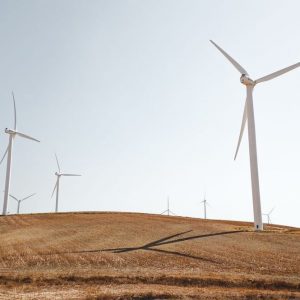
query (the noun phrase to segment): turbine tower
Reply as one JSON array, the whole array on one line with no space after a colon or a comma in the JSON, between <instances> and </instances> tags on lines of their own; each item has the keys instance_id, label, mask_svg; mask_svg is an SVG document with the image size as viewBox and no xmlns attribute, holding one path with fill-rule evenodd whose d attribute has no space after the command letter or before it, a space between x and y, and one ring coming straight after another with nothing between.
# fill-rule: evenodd
<instances>
[{"instance_id":1,"label":"turbine tower","mask_svg":"<svg viewBox=\"0 0 300 300\"><path fill-rule=\"evenodd\" d=\"M7 154L6 178L5 185L4 197L3 208L3 215L6 215L7 213L8 200L10 185L11 170L12 164L12 157L13 145L15 137L17 136L21 137L38 142L40 142L40 141L30 136L23 133L17 131L17 120L16 107L14 94L12 91L12 95L14 107L14 129L10 129L6 128L5 131L9 136L9 143L7 148L0 162L0 164L1 164Z\"/></svg>"},{"instance_id":2,"label":"turbine tower","mask_svg":"<svg viewBox=\"0 0 300 300\"><path fill-rule=\"evenodd\" d=\"M267 216L268 224L272 223L271 222L271 220L270 216L274 209L274 207L268 212L270 213L264 214L262 215Z\"/></svg>"},{"instance_id":3,"label":"turbine tower","mask_svg":"<svg viewBox=\"0 0 300 300\"><path fill-rule=\"evenodd\" d=\"M169 217L170 215L170 214L174 216L176 215L170 210L169 205L169 195L167 198L167 210L166 210L161 213L162 215L166 213Z\"/></svg>"},{"instance_id":4,"label":"turbine tower","mask_svg":"<svg viewBox=\"0 0 300 300\"><path fill-rule=\"evenodd\" d=\"M26 200L31 197L35 195L35 194L36 193L32 194L22 199L19 199L10 194L9 195L10 197L17 201L18 204L17 209L17 214L19 214L20 210L20 205L22 201Z\"/></svg>"},{"instance_id":5,"label":"turbine tower","mask_svg":"<svg viewBox=\"0 0 300 300\"><path fill-rule=\"evenodd\" d=\"M60 178L63 176L82 176L78 174L75 174L61 173L61 171L57 156L55 153L56 163L57 161L58 172L55 172L55 174L57 177L56 183L53 190L51 198L53 197L55 190L56 192L56 199L55 212L58 212L58 206L59 192Z\"/></svg>"},{"instance_id":6,"label":"turbine tower","mask_svg":"<svg viewBox=\"0 0 300 300\"><path fill-rule=\"evenodd\" d=\"M248 140L249 144L250 164L251 173L252 189L253 206L254 216L254 226L255 230L259 231L263 230L263 226L261 208L259 181L258 170L257 155L256 140L255 125L253 103L253 90L256 84L273 79L300 66L300 62L260 78L256 80L252 80L248 74L248 72L221 48L215 43L211 40L210 42L224 55L241 74L240 81L246 88L247 94L240 133L234 159L236 159L243 134L246 122L248 121Z\"/></svg>"}]
</instances>

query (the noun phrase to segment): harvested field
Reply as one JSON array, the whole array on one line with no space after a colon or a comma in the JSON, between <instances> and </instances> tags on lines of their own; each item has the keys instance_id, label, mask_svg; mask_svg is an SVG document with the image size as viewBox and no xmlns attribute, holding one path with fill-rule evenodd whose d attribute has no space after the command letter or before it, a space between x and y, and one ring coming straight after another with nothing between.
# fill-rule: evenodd
<instances>
[{"instance_id":1,"label":"harvested field","mask_svg":"<svg viewBox=\"0 0 300 300\"><path fill-rule=\"evenodd\" d=\"M134 213L60 213L53 214L13 215L0 217L0 299L158 299L258 299L300 299L300 229L269 224L264 232L255 233L252 229L252 224L241 222L209 220Z\"/></svg>"}]
</instances>

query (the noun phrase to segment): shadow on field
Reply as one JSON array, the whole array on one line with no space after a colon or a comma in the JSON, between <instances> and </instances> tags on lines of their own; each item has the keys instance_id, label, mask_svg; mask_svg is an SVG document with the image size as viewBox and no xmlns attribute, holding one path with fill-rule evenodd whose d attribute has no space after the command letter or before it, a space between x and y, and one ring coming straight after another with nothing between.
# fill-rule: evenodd
<instances>
[{"instance_id":1,"label":"shadow on field","mask_svg":"<svg viewBox=\"0 0 300 300\"><path fill-rule=\"evenodd\" d=\"M101 252L124 253L134 251L142 250L158 252L168 254L195 259L199 260L212 262L217 263L216 261L211 260L200 257L194 256L187 254L174 251L165 250L161 249L153 248L159 246L182 242L195 239L199 239L222 235L233 234L245 232L248 232L244 230L234 231L229 231L200 235L196 235L187 237L183 237L179 238L178 237L187 233L191 232L192 230L179 233L162 238L158 240L153 241L142 246L136 247L114 248L108 249L90 250L86 250L71 252L65 252L66 254L85 253ZM59 253L62 254L64 253Z\"/></svg>"},{"instance_id":2,"label":"shadow on field","mask_svg":"<svg viewBox=\"0 0 300 300\"><path fill-rule=\"evenodd\" d=\"M175 235L169 236L153 242L144 245L139 247L120 248L110 249L105 249L101 251L110 251L115 253L119 253L132 251L139 250L146 250L150 247L165 245L175 243L177 243L189 240L204 238L221 235L231 234L245 232L244 230L236 231L229 231L202 235L190 236L188 237L171 240L173 238L186 233L191 232L191 230L185 232L179 233Z\"/></svg>"}]
</instances>

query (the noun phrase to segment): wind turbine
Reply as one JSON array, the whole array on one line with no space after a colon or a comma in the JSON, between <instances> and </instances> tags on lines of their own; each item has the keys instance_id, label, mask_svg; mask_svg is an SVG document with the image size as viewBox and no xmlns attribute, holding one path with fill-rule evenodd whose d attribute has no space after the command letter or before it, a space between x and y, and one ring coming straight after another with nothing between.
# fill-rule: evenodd
<instances>
[{"instance_id":1,"label":"wind turbine","mask_svg":"<svg viewBox=\"0 0 300 300\"><path fill-rule=\"evenodd\" d=\"M53 197L55 190L56 192L56 201L55 212L58 212L58 208L59 190L60 180L61 176L82 176L78 174L75 174L61 173L61 171L57 156L55 153L56 163L57 161L58 172L55 172L55 174L57 177L56 183L53 190L51 198Z\"/></svg>"},{"instance_id":2,"label":"wind turbine","mask_svg":"<svg viewBox=\"0 0 300 300\"><path fill-rule=\"evenodd\" d=\"M17 214L19 214L20 210L20 206L21 202L35 195L35 194L36 193L32 194L22 199L19 199L10 194L9 195L10 197L17 201L18 204L17 209Z\"/></svg>"},{"instance_id":3,"label":"wind turbine","mask_svg":"<svg viewBox=\"0 0 300 300\"><path fill-rule=\"evenodd\" d=\"M22 137L31 140L38 142L40 142L40 141L30 136L23 133L17 131L17 120L16 107L14 94L12 91L12 95L14 107L14 129L10 129L6 128L5 131L9 136L9 143L7 148L0 162L0 164L1 164L7 154L6 180L5 183L4 199L3 208L3 215L6 215L7 213L8 198L9 194L10 184L11 171L12 163L12 159L13 143L16 136Z\"/></svg>"},{"instance_id":4,"label":"wind turbine","mask_svg":"<svg viewBox=\"0 0 300 300\"><path fill-rule=\"evenodd\" d=\"M207 219L207 205L209 205L206 199L206 195L204 193L204 200L199 203L203 203L204 207L204 219Z\"/></svg>"},{"instance_id":5,"label":"wind turbine","mask_svg":"<svg viewBox=\"0 0 300 300\"><path fill-rule=\"evenodd\" d=\"M160 214L164 214L167 213L168 216L170 216L170 214L174 216L176 215L169 209L169 195L167 198L167 210L164 211Z\"/></svg>"},{"instance_id":6,"label":"wind turbine","mask_svg":"<svg viewBox=\"0 0 300 300\"><path fill-rule=\"evenodd\" d=\"M239 137L234 159L236 159L242 138L246 122L248 120L248 139L249 143L250 165L251 172L252 190L253 205L254 217L254 228L258 231L263 230L263 226L261 209L260 194L259 183L258 168L257 157L256 140L255 125L253 103L253 90L256 84L273 79L300 66L300 62L260 78L256 80L253 80L249 77L248 72L221 48L215 43L211 40L210 42L228 59L237 70L241 73L240 82L246 86L247 94Z\"/></svg>"},{"instance_id":7,"label":"wind turbine","mask_svg":"<svg viewBox=\"0 0 300 300\"><path fill-rule=\"evenodd\" d=\"M274 209L274 207L268 212L270 213L264 214L263 215L267 216L268 224L272 223L271 222L270 216Z\"/></svg>"}]
</instances>

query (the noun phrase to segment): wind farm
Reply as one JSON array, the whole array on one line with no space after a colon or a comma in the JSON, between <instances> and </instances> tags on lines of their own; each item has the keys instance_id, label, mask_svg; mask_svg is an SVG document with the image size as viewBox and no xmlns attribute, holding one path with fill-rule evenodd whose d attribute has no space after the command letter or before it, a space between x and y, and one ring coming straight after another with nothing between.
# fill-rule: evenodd
<instances>
[{"instance_id":1,"label":"wind farm","mask_svg":"<svg viewBox=\"0 0 300 300\"><path fill-rule=\"evenodd\" d=\"M0 12L1 63L0 116L0 181L2 188L0 226L0 299L185 299L237 299L300 299L300 190L299 179L300 157L300 117L300 44L298 37L300 3L295 0L285 3L253 0L252 4L233 1L101 1L39 1L29 0L25 3L2 0Z\"/></svg>"}]
</instances>

